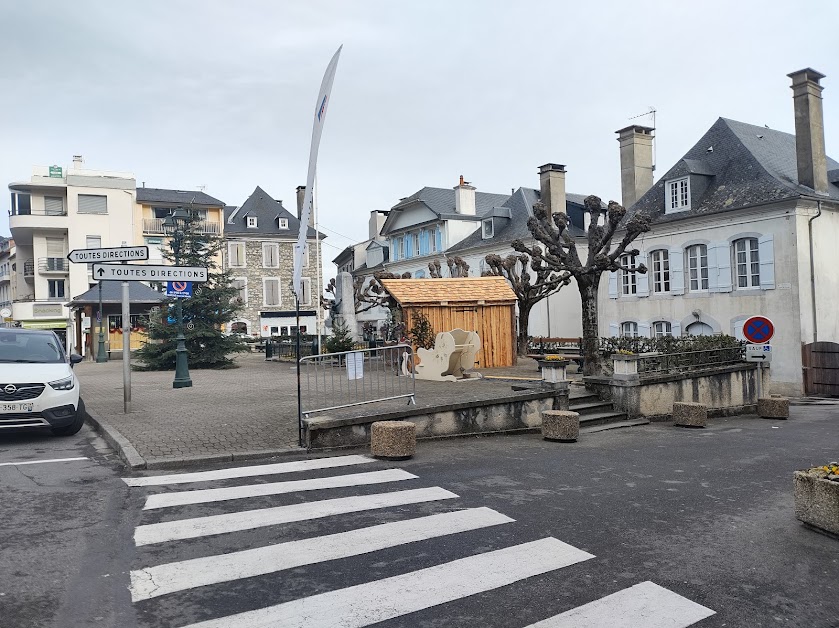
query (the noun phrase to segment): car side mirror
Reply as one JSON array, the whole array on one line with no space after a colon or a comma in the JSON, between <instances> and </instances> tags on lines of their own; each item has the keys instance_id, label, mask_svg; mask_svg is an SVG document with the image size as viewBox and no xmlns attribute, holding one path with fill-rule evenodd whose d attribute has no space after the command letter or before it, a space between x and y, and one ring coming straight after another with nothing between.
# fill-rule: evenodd
<instances>
[{"instance_id":1,"label":"car side mirror","mask_svg":"<svg viewBox=\"0 0 839 628\"><path fill-rule=\"evenodd\" d=\"M69 356L71 367L76 364L82 361L83 361L83 356L74 353Z\"/></svg>"}]
</instances>

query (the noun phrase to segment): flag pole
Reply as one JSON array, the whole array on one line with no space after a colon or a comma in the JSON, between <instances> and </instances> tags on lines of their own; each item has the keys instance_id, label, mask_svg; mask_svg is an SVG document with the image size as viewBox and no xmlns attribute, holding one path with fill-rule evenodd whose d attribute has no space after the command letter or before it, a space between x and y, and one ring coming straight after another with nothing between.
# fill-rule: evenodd
<instances>
[{"instance_id":1,"label":"flag pole","mask_svg":"<svg viewBox=\"0 0 839 628\"><path fill-rule=\"evenodd\" d=\"M317 175L315 174L313 190L313 209L315 230L316 268L316 286L318 289L318 296L316 304L317 347L318 355L322 352L321 340L322 332L322 317L321 298L323 290L322 283L322 266L321 262L319 230L317 196Z\"/></svg>"},{"instance_id":2,"label":"flag pole","mask_svg":"<svg viewBox=\"0 0 839 628\"><path fill-rule=\"evenodd\" d=\"M300 448L304 446L303 437L303 421L302 404L301 381L300 365L301 355L300 313L300 300L295 295L296 309L296 366L297 388L298 422L298 439Z\"/></svg>"}]
</instances>

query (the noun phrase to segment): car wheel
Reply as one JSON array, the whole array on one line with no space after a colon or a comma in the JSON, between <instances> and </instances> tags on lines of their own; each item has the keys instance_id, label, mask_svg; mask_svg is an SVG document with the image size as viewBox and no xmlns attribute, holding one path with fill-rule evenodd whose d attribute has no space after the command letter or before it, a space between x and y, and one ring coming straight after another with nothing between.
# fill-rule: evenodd
<instances>
[{"instance_id":1,"label":"car wheel","mask_svg":"<svg viewBox=\"0 0 839 628\"><path fill-rule=\"evenodd\" d=\"M73 422L69 425L62 427L52 428L53 435L60 436L70 436L78 433L84 424L86 413L85 406L83 401L80 397L76 414Z\"/></svg>"}]
</instances>

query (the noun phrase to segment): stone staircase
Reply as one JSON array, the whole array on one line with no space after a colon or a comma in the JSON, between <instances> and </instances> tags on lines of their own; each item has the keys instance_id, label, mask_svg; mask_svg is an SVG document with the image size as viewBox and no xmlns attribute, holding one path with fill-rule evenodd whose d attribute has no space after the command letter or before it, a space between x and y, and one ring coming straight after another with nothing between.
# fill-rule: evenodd
<instances>
[{"instance_id":1,"label":"stone staircase","mask_svg":"<svg viewBox=\"0 0 839 628\"><path fill-rule=\"evenodd\" d=\"M584 390L578 393L572 388L572 393L570 399L570 410L580 414L580 432L589 433L613 429L649 424L648 419L628 419L625 413L615 410L610 401L603 401L595 394Z\"/></svg>"}]
</instances>

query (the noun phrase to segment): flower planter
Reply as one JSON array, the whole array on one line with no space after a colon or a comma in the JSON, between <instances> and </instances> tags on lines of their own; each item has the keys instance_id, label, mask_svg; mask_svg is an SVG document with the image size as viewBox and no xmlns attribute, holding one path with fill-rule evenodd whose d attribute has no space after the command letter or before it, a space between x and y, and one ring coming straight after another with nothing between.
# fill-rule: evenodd
<instances>
[{"instance_id":1,"label":"flower planter","mask_svg":"<svg viewBox=\"0 0 839 628\"><path fill-rule=\"evenodd\" d=\"M569 360L550 360L540 359L538 362L542 375L543 382L552 386L563 384L567 381L567 373L566 369L570 362Z\"/></svg>"},{"instance_id":2,"label":"flower planter","mask_svg":"<svg viewBox=\"0 0 839 628\"><path fill-rule=\"evenodd\" d=\"M637 354L612 354L611 359L613 363L613 373L612 377L617 380L635 380L639 378L638 369L638 361L640 356Z\"/></svg>"},{"instance_id":3,"label":"flower planter","mask_svg":"<svg viewBox=\"0 0 839 628\"><path fill-rule=\"evenodd\" d=\"M796 518L806 524L835 535L839 536L839 482L821 478L804 471L795 471L794 476L794 501Z\"/></svg>"}]
</instances>

